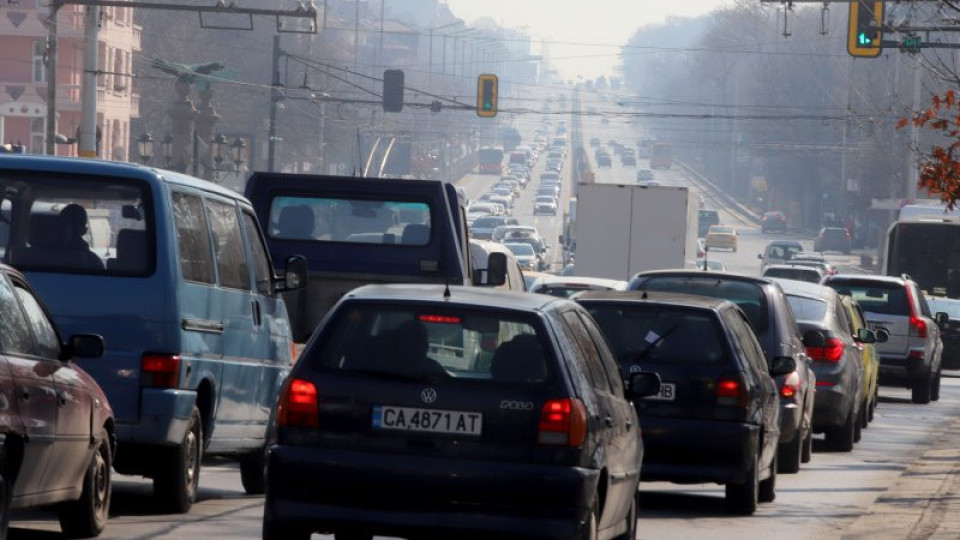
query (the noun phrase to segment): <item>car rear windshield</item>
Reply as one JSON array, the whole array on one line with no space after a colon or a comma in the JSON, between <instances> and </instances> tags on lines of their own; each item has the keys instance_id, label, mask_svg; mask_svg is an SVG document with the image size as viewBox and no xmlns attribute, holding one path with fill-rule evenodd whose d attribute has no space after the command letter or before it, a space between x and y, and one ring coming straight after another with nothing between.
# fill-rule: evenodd
<instances>
[{"instance_id":1,"label":"car rear windshield","mask_svg":"<svg viewBox=\"0 0 960 540\"><path fill-rule=\"evenodd\" d=\"M502 217L488 216L490 217L483 217L479 218L473 223L473 227L477 228L492 229L504 224L506 220Z\"/></svg>"},{"instance_id":2,"label":"car rear windshield","mask_svg":"<svg viewBox=\"0 0 960 540\"><path fill-rule=\"evenodd\" d=\"M431 233L431 211L429 203L383 200L285 196L275 198L272 202L270 213L269 234L272 238L294 240L310 240L334 243L365 243L420 246L429 245ZM493 205L481 203L485 211L493 212Z\"/></svg>"},{"instance_id":3,"label":"car rear windshield","mask_svg":"<svg viewBox=\"0 0 960 540\"><path fill-rule=\"evenodd\" d=\"M502 311L485 311L464 309L454 306L404 305L352 302L341 306L314 346L307 349L299 362L311 362L325 370L364 373L369 375L406 380L447 378L484 383L507 383L529 385L545 384L551 377L553 358L542 324L534 317Z\"/></svg>"},{"instance_id":4,"label":"car rear windshield","mask_svg":"<svg viewBox=\"0 0 960 540\"><path fill-rule=\"evenodd\" d=\"M768 277L781 278L816 283L820 282L820 276L815 270L798 268L769 268L764 271L763 276Z\"/></svg>"},{"instance_id":5,"label":"car rear windshield","mask_svg":"<svg viewBox=\"0 0 960 540\"><path fill-rule=\"evenodd\" d=\"M786 259L790 258L794 255L801 252L802 248L798 246L784 245L772 245L768 247L767 254L769 258Z\"/></svg>"},{"instance_id":6,"label":"car rear windshield","mask_svg":"<svg viewBox=\"0 0 960 540\"><path fill-rule=\"evenodd\" d=\"M827 310L827 303L822 300L807 297L790 295L788 293L787 298L794 316L796 320L817 322L821 321L825 318Z\"/></svg>"},{"instance_id":7,"label":"car rear windshield","mask_svg":"<svg viewBox=\"0 0 960 540\"><path fill-rule=\"evenodd\" d=\"M608 304L590 304L586 306L601 328L621 366L645 362L675 364L718 363L727 358L724 333L712 313L704 311L637 304L626 305Z\"/></svg>"},{"instance_id":8,"label":"car rear windshield","mask_svg":"<svg viewBox=\"0 0 960 540\"><path fill-rule=\"evenodd\" d=\"M655 276L646 279L639 285L638 289L654 292L670 292L697 295L725 299L735 303L744 311L756 332L761 333L767 330L767 305L764 292L761 287L756 284L707 276Z\"/></svg>"},{"instance_id":9,"label":"car rear windshield","mask_svg":"<svg viewBox=\"0 0 960 540\"><path fill-rule=\"evenodd\" d=\"M909 315L911 311L908 302L905 286L893 283L885 283L861 281L832 280L827 283L839 293L848 295L858 302L864 311L881 314L898 315Z\"/></svg>"}]
</instances>

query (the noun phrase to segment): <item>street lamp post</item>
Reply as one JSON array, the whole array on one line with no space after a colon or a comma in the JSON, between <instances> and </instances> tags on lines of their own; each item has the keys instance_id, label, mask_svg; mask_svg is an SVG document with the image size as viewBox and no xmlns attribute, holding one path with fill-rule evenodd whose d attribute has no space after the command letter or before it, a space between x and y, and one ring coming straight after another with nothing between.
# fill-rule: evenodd
<instances>
[{"instance_id":1,"label":"street lamp post","mask_svg":"<svg viewBox=\"0 0 960 540\"><path fill-rule=\"evenodd\" d=\"M173 150L173 138L171 134L167 133L161 141L161 148L164 159L164 164L165 168L170 168L172 162Z\"/></svg>"},{"instance_id":2,"label":"street lamp post","mask_svg":"<svg viewBox=\"0 0 960 540\"><path fill-rule=\"evenodd\" d=\"M221 170L221 165L225 157L224 152L228 142L226 138L222 133L218 133L211 141L211 156L214 162L213 173L213 178L216 179L218 174Z\"/></svg>"},{"instance_id":3,"label":"street lamp post","mask_svg":"<svg viewBox=\"0 0 960 540\"><path fill-rule=\"evenodd\" d=\"M231 145L231 158L236 166L237 171L240 171L241 167L245 161L246 142L238 136Z\"/></svg>"},{"instance_id":4,"label":"street lamp post","mask_svg":"<svg viewBox=\"0 0 960 540\"><path fill-rule=\"evenodd\" d=\"M154 150L154 141L150 134L145 132L137 140L137 146L139 155L142 162L145 165L152 159Z\"/></svg>"}]
</instances>

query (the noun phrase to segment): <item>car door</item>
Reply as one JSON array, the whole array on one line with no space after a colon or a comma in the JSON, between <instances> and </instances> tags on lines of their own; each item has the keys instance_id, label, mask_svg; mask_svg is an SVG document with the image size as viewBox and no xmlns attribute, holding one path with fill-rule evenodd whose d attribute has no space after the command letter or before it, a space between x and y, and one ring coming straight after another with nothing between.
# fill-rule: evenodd
<instances>
[{"instance_id":1,"label":"car door","mask_svg":"<svg viewBox=\"0 0 960 540\"><path fill-rule=\"evenodd\" d=\"M56 435L59 400L53 380L53 372L60 367L60 362L43 358L37 354L37 348L27 320L12 284L5 273L0 273L0 345L6 358L14 385L20 419L23 425L23 458L13 490L14 498L21 497L48 491L46 470L55 450Z\"/></svg>"},{"instance_id":2,"label":"car door","mask_svg":"<svg viewBox=\"0 0 960 540\"><path fill-rule=\"evenodd\" d=\"M55 444L45 476L45 482L49 490L60 491L73 488L81 484L94 449L91 444L94 397L89 387L73 362L60 360L60 340L55 329L40 302L26 283L15 276L11 276L12 284L21 304L36 345L36 354L43 359L44 363L52 368L52 377L57 399L58 411L55 435Z\"/></svg>"}]
</instances>

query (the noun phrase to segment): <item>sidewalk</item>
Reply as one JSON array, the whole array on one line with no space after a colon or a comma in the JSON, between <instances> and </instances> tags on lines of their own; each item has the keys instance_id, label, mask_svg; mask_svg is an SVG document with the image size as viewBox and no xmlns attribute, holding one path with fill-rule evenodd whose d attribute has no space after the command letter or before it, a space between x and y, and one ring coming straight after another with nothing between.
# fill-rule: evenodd
<instances>
[{"instance_id":1,"label":"sidewalk","mask_svg":"<svg viewBox=\"0 0 960 540\"><path fill-rule=\"evenodd\" d=\"M938 438L926 452L905 469L888 490L878 497L872 506L849 527L842 536L842 540L871 540L892 538L914 540L943 540L960 538L960 419L940 434Z\"/></svg>"}]
</instances>

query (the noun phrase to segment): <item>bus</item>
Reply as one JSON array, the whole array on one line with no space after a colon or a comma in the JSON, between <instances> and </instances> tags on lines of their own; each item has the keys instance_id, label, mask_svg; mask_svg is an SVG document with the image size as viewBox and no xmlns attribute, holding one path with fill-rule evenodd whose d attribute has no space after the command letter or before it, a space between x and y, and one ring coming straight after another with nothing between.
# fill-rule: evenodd
<instances>
[{"instance_id":1,"label":"bus","mask_svg":"<svg viewBox=\"0 0 960 540\"><path fill-rule=\"evenodd\" d=\"M479 163L478 172L481 174L490 174L501 175L503 171L502 167L504 155L503 149L498 147L485 147L478 150L478 159Z\"/></svg>"},{"instance_id":2,"label":"bus","mask_svg":"<svg viewBox=\"0 0 960 540\"><path fill-rule=\"evenodd\" d=\"M898 276L906 274L916 281L925 294L936 296L946 296L952 298L960 298L960 217L920 217L895 222L888 229L883 267L883 275Z\"/></svg>"},{"instance_id":3,"label":"bus","mask_svg":"<svg viewBox=\"0 0 960 540\"><path fill-rule=\"evenodd\" d=\"M672 165L672 151L670 143L659 142L654 144L651 149L650 164L650 169L656 169L660 168L665 169L670 169Z\"/></svg>"}]
</instances>

